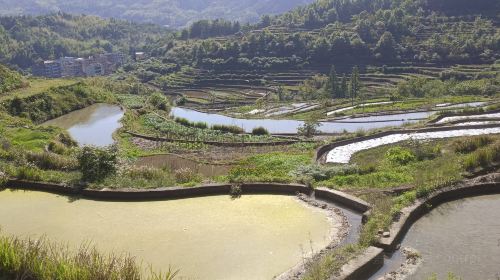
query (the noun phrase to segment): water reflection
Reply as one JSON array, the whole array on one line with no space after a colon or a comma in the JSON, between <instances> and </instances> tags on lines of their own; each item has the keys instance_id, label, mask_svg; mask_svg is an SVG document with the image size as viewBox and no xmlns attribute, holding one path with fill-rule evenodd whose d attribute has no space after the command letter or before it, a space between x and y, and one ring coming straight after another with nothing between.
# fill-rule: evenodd
<instances>
[{"instance_id":1,"label":"water reflection","mask_svg":"<svg viewBox=\"0 0 500 280\"><path fill-rule=\"evenodd\" d=\"M106 104L95 104L86 108L72 112L55 119L46 122L42 125L50 125L60 127L67 130L74 140L78 142L79 145L92 145L101 147L110 145L114 143L113 137L112 136L115 131L121 127L120 121L124 114L122 110L119 106Z\"/></svg>"}]
</instances>

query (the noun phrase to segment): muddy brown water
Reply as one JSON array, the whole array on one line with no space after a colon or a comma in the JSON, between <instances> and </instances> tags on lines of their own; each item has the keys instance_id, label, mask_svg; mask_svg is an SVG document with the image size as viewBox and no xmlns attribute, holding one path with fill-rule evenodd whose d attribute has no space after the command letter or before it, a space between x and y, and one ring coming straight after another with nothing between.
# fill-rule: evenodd
<instances>
[{"instance_id":1,"label":"muddy brown water","mask_svg":"<svg viewBox=\"0 0 500 280\"><path fill-rule=\"evenodd\" d=\"M423 263L409 279L427 279L436 272L438 279L446 279L449 272L453 273L464 280L487 279L496 280L500 278L500 195L488 195L459 200L441 205L417 221L411 228L402 242L402 247L411 247L417 249L423 257ZM386 273L397 269L401 263L401 254L396 253L386 263L384 267L372 280Z\"/></svg>"},{"instance_id":2,"label":"muddy brown water","mask_svg":"<svg viewBox=\"0 0 500 280\"><path fill-rule=\"evenodd\" d=\"M47 193L4 190L0 192L0 224L2 228L2 234L36 238L43 235L52 240L67 244L74 249L84 242L90 242L103 252L129 253L146 264L151 264L154 270L167 270L169 265L180 270L181 279L270 279L274 276L283 273L296 264L301 263L303 256L312 250L316 252L329 244L335 226L322 210L310 207L292 196L260 195L245 195L239 199L232 200L227 196L217 196L179 200L146 202L107 202L87 200L73 200L66 197Z\"/></svg>"},{"instance_id":3,"label":"muddy brown water","mask_svg":"<svg viewBox=\"0 0 500 280\"><path fill-rule=\"evenodd\" d=\"M206 177L210 177L227 175L232 166L228 165L216 165L198 162L170 154L165 154L163 155L158 155L143 157L138 159L135 165L140 166L145 166L159 168L167 168L172 171L176 171L182 169L188 168Z\"/></svg>"},{"instance_id":4,"label":"muddy brown water","mask_svg":"<svg viewBox=\"0 0 500 280\"><path fill-rule=\"evenodd\" d=\"M124 113L119 106L106 104L95 104L83 109L72 112L55 119L47 121L42 125L47 125L56 126L67 130L73 139L80 145L90 145L102 147L114 144L113 133L122 126L120 122L124 114Z\"/></svg>"}]
</instances>

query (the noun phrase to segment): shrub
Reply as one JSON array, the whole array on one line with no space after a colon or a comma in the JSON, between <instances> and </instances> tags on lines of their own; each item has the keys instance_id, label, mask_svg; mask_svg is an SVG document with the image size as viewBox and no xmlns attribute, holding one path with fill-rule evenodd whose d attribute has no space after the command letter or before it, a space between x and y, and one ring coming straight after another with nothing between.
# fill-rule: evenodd
<instances>
[{"instance_id":1,"label":"shrub","mask_svg":"<svg viewBox=\"0 0 500 280\"><path fill-rule=\"evenodd\" d=\"M416 160L416 157L413 151L398 146L390 149L386 152L385 156L388 161L393 164L404 165Z\"/></svg>"},{"instance_id":2,"label":"shrub","mask_svg":"<svg viewBox=\"0 0 500 280\"><path fill-rule=\"evenodd\" d=\"M319 122L315 121L306 121L303 125L298 128L298 135L304 136L309 138L319 133L319 132L318 128L322 125Z\"/></svg>"},{"instance_id":3,"label":"shrub","mask_svg":"<svg viewBox=\"0 0 500 280\"><path fill-rule=\"evenodd\" d=\"M193 182L196 183L200 183L202 180L201 176L196 172L193 170L189 168L182 168L175 171L174 172L177 183L181 184L185 184Z\"/></svg>"},{"instance_id":4,"label":"shrub","mask_svg":"<svg viewBox=\"0 0 500 280\"><path fill-rule=\"evenodd\" d=\"M231 125L214 125L212 126L212 130L214 130L221 131L226 133L241 134L245 132L243 128L237 126Z\"/></svg>"},{"instance_id":5,"label":"shrub","mask_svg":"<svg viewBox=\"0 0 500 280\"><path fill-rule=\"evenodd\" d=\"M58 136L58 138L60 142L68 147L76 147L78 145L76 141L71 138L71 136L66 133L60 133Z\"/></svg>"},{"instance_id":6,"label":"shrub","mask_svg":"<svg viewBox=\"0 0 500 280\"><path fill-rule=\"evenodd\" d=\"M230 191L230 195L232 199L236 199L241 197L242 193L242 190L241 185L232 185Z\"/></svg>"},{"instance_id":7,"label":"shrub","mask_svg":"<svg viewBox=\"0 0 500 280\"><path fill-rule=\"evenodd\" d=\"M207 123L203 122L198 122L194 124L195 129L196 128L203 129L207 129L208 127Z\"/></svg>"},{"instance_id":8,"label":"shrub","mask_svg":"<svg viewBox=\"0 0 500 280\"><path fill-rule=\"evenodd\" d=\"M177 122L177 123L187 127L193 127L201 129L207 129L208 127L207 123L203 122L190 122L188 119L184 118L177 117L176 119L175 117L175 122Z\"/></svg>"},{"instance_id":9,"label":"shrub","mask_svg":"<svg viewBox=\"0 0 500 280\"><path fill-rule=\"evenodd\" d=\"M491 150L489 149L482 149L478 150L464 159L464 168L469 171L473 171L477 168L480 167L484 167L482 168L488 167L493 160L493 154Z\"/></svg>"},{"instance_id":10,"label":"shrub","mask_svg":"<svg viewBox=\"0 0 500 280\"><path fill-rule=\"evenodd\" d=\"M252 130L252 134L257 136L268 135L269 135L269 131L263 127L257 127Z\"/></svg>"},{"instance_id":11,"label":"shrub","mask_svg":"<svg viewBox=\"0 0 500 280\"><path fill-rule=\"evenodd\" d=\"M292 174L298 177L308 177L312 178L317 181L327 180L335 176L355 174L361 172L357 165L353 164L354 165L345 165L327 166L323 166L316 164L307 165L299 166Z\"/></svg>"},{"instance_id":12,"label":"shrub","mask_svg":"<svg viewBox=\"0 0 500 280\"><path fill-rule=\"evenodd\" d=\"M168 99L163 95L160 93L155 93L151 95L149 99L149 103L157 109L165 111L169 111L170 110L169 103Z\"/></svg>"},{"instance_id":13,"label":"shrub","mask_svg":"<svg viewBox=\"0 0 500 280\"><path fill-rule=\"evenodd\" d=\"M185 118L176 117L175 119L175 123L176 122L179 124L186 126L192 126L191 122Z\"/></svg>"},{"instance_id":14,"label":"shrub","mask_svg":"<svg viewBox=\"0 0 500 280\"><path fill-rule=\"evenodd\" d=\"M142 166L144 167L137 167L131 168L127 170L126 175L134 179L156 180L161 178L164 177L164 172L160 169L148 167Z\"/></svg>"},{"instance_id":15,"label":"shrub","mask_svg":"<svg viewBox=\"0 0 500 280\"><path fill-rule=\"evenodd\" d=\"M0 170L0 189L5 186L5 185L8 181L8 177L7 174L6 174Z\"/></svg>"},{"instance_id":16,"label":"shrub","mask_svg":"<svg viewBox=\"0 0 500 280\"><path fill-rule=\"evenodd\" d=\"M27 164L28 165L21 166L17 168L16 173L16 177L21 180L36 181L41 181L43 180L42 171L33 165Z\"/></svg>"},{"instance_id":17,"label":"shrub","mask_svg":"<svg viewBox=\"0 0 500 280\"><path fill-rule=\"evenodd\" d=\"M358 129L357 129L355 134L357 138L358 137L363 137L367 135L365 134L367 134L365 130L361 128L360 128Z\"/></svg>"},{"instance_id":18,"label":"shrub","mask_svg":"<svg viewBox=\"0 0 500 280\"><path fill-rule=\"evenodd\" d=\"M57 154L62 155L66 154L68 151L67 147L63 144L57 141L51 141L48 146L48 150L52 152Z\"/></svg>"},{"instance_id":19,"label":"shrub","mask_svg":"<svg viewBox=\"0 0 500 280\"><path fill-rule=\"evenodd\" d=\"M116 147L107 148L103 149L88 146L83 148L78 156L78 161L80 170L82 173L82 180L86 182L99 182L103 180L107 177L116 173L117 157L117 151Z\"/></svg>"},{"instance_id":20,"label":"shrub","mask_svg":"<svg viewBox=\"0 0 500 280\"><path fill-rule=\"evenodd\" d=\"M26 154L27 161L31 162L41 169L50 170L74 170L78 168L78 162L73 158L62 156L54 153L48 152L37 153L35 152L30 152Z\"/></svg>"}]
</instances>

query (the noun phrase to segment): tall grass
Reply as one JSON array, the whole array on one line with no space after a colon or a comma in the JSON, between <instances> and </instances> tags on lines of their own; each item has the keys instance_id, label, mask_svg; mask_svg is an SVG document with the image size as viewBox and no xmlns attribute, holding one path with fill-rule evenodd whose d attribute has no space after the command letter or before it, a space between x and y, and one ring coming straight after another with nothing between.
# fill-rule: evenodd
<instances>
[{"instance_id":1,"label":"tall grass","mask_svg":"<svg viewBox=\"0 0 500 280\"><path fill-rule=\"evenodd\" d=\"M455 141L454 146L454 148L455 152L464 154L473 152L480 148L481 148L488 145L492 143L493 141L492 137L488 136L476 136L478 137L473 137L459 140Z\"/></svg>"},{"instance_id":2,"label":"tall grass","mask_svg":"<svg viewBox=\"0 0 500 280\"><path fill-rule=\"evenodd\" d=\"M26 154L27 161L31 162L41 169L50 170L76 170L78 167L78 163L76 159L72 157L68 157L60 155L50 152L43 152L39 153L35 152L30 152Z\"/></svg>"},{"instance_id":3,"label":"tall grass","mask_svg":"<svg viewBox=\"0 0 500 280\"><path fill-rule=\"evenodd\" d=\"M469 155L464 159L463 164L464 168L468 171L473 171L479 167L486 168L496 163L500 162L500 143L496 143L496 144L486 147L479 149L473 153Z\"/></svg>"},{"instance_id":4,"label":"tall grass","mask_svg":"<svg viewBox=\"0 0 500 280\"><path fill-rule=\"evenodd\" d=\"M237 126L231 125L213 125L212 128L212 130L222 131L223 132L237 134L241 134L245 132L242 128Z\"/></svg>"},{"instance_id":5,"label":"tall grass","mask_svg":"<svg viewBox=\"0 0 500 280\"><path fill-rule=\"evenodd\" d=\"M25 279L48 280L58 279L63 280L138 280L143 279L162 280L171 280L175 278L177 273L170 270L165 274L160 274L150 273L150 276L145 277L142 269L132 257L125 255L121 256L109 255L104 255L98 252L95 248L84 245L74 252L69 250L67 247L52 243L43 238L36 240L29 239L25 240L14 237L10 237L0 236L0 278L11 279Z\"/></svg>"}]
</instances>

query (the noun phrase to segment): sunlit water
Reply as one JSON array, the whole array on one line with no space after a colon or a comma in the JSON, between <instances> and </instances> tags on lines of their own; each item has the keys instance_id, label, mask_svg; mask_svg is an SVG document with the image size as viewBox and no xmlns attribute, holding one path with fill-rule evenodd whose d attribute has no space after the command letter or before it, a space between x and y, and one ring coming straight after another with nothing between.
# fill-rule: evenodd
<instances>
[{"instance_id":1,"label":"sunlit water","mask_svg":"<svg viewBox=\"0 0 500 280\"><path fill-rule=\"evenodd\" d=\"M210 125L220 124L223 125L234 125L243 128L246 132L250 132L257 127L264 127L271 133L279 134L280 133L297 133L299 127L305 123L303 121L291 120L259 119L240 119L217 114L212 114L200 112L186 108L174 107L171 114L177 117L185 118L193 122L204 122ZM392 115L361 117L341 120L339 121L321 122L321 126L317 129L324 133L340 133L344 131L351 132L355 132L359 130L366 130L396 126L401 126L407 123L412 123L416 122L420 119L424 119L435 113L433 112L417 112Z\"/></svg>"},{"instance_id":2,"label":"sunlit water","mask_svg":"<svg viewBox=\"0 0 500 280\"><path fill-rule=\"evenodd\" d=\"M101 202L89 200L70 201L67 197L44 193L5 190L0 193L0 224L3 234L34 238L44 235L51 240L62 242L75 247L90 240L96 247L104 252L128 253L152 265L155 270L161 269L165 271L170 266L180 270L181 275L190 279L270 279L275 275L283 273L296 264L300 263L304 255L324 247L330 242L329 238L336 229L325 213L318 209L309 207L291 196L253 195L245 195L240 199L232 200L227 196L219 196L168 201L146 202Z\"/></svg>"},{"instance_id":3,"label":"sunlit water","mask_svg":"<svg viewBox=\"0 0 500 280\"><path fill-rule=\"evenodd\" d=\"M436 208L416 222L410 229L402 243L402 247L411 247L417 249L423 257L423 264L417 269L416 273L407 279L415 280L426 279L436 273L439 279L447 279L447 273L452 273L464 280L474 280L478 279L491 280L500 279L500 195L488 195L464 199L444 204ZM397 269L401 262L401 254L397 253L387 261L383 269L372 279L376 279L384 274Z\"/></svg>"},{"instance_id":4,"label":"sunlit water","mask_svg":"<svg viewBox=\"0 0 500 280\"><path fill-rule=\"evenodd\" d=\"M78 142L79 145L92 145L101 147L110 145L114 143L113 137L112 136L115 131L121 127L120 121L124 114L122 110L119 106L106 104L95 104L86 108L79 110L70 113L44 123L43 125L50 125L60 127L67 130L74 140Z\"/></svg>"}]
</instances>

